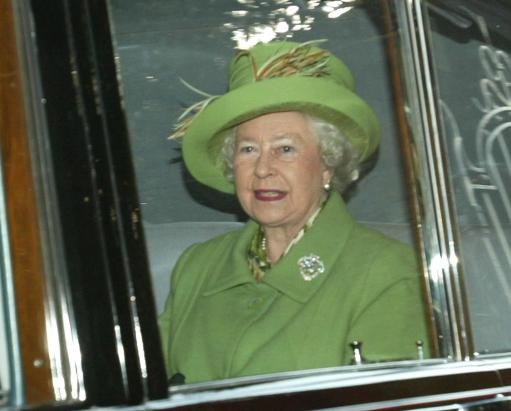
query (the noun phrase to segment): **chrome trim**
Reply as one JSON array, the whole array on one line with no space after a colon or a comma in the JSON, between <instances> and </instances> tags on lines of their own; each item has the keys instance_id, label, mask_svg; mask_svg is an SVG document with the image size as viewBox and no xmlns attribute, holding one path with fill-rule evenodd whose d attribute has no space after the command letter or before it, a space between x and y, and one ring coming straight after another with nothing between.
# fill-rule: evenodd
<instances>
[{"instance_id":1,"label":"chrome trim","mask_svg":"<svg viewBox=\"0 0 511 411\"><path fill-rule=\"evenodd\" d=\"M504 391L511 392L511 386L504 387L490 388L432 395L408 397L385 401L361 403L354 405L339 405L334 408L328 408L332 410L366 411L377 410L398 409L401 407L419 406L427 404L429 405L437 403L444 405L419 409L423 411L429 410L442 411L446 411L450 409L458 411L465 409L460 407L459 402L486 397L493 396L497 404L499 400L498 396ZM182 398L171 400L156 402L150 402L145 405L145 410L166 410L180 407L200 404L213 403L216 401L224 401L254 397L240 390L235 396L231 396L224 392L218 393L210 392L205 394L200 398ZM313 387L316 389L343 388L335 386L326 386L324 387ZM281 392L264 393L264 395L270 395L281 394ZM446 405L447 402L457 402L455 403ZM259 396L263 394L258 394L254 396ZM340 398L339 402L343 402Z\"/></svg>"},{"instance_id":2,"label":"chrome trim","mask_svg":"<svg viewBox=\"0 0 511 411\"><path fill-rule=\"evenodd\" d=\"M337 367L328 369L278 373L277 374L238 378L234 379L194 384L171 389L170 397L165 400L147 402L144 406L151 410L168 409L199 404L209 404L213 406L216 401L228 401L274 395L310 392L328 389L363 386L391 382L437 377L482 373L494 373L496 369L509 366L509 358L501 360L476 360L468 362L456 362L441 360L411 361L373 364L362 366L363 373L360 366ZM376 402L346 406L346 408L357 410L384 409L389 406L393 408L406 405L418 405L445 401L466 400L483 396L496 396L504 392L511 392L511 386L494 387L452 392L433 395L415 396L388 401ZM336 409L344 409L341 405Z\"/></svg>"},{"instance_id":3,"label":"chrome trim","mask_svg":"<svg viewBox=\"0 0 511 411\"><path fill-rule=\"evenodd\" d=\"M116 323L114 326L114 332L116 344L117 360L120 366L120 370L122 377L123 387L128 387L129 383L127 371L126 360L124 345L122 341L122 337L121 328L116 318Z\"/></svg>"},{"instance_id":4,"label":"chrome trim","mask_svg":"<svg viewBox=\"0 0 511 411\"><path fill-rule=\"evenodd\" d=\"M149 391L148 382L148 370L146 358L146 349L142 333L142 328L140 324L140 320L138 304L132 278L133 274L129 262L126 244L123 241L120 246L123 257L123 263L125 267L125 279L128 286L129 300L129 305L136 347L137 357L143 389L143 395L147 396ZM109 24L113 31L115 26L111 4L108 0L106 4L108 16ZM118 82L122 83L121 72L119 65L119 59L116 53L114 55L114 63ZM122 215L122 211L118 195L114 195L114 204L116 215ZM121 219L115 219L120 233L123 229ZM112 36L112 45L114 50L118 50L115 36ZM122 87L118 87L122 106L124 101ZM105 112L105 107L100 108Z\"/></svg>"},{"instance_id":5,"label":"chrome trim","mask_svg":"<svg viewBox=\"0 0 511 411\"><path fill-rule=\"evenodd\" d=\"M412 146L416 148L416 169L419 174L418 191L423 196L419 200L422 205L419 229L424 239L424 248L422 257L426 270L424 274L429 283L430 300L432 304L440 355L458 360L469 360L473 354L473 346L466 306L461 263L458 258L455 223L448 177L448 165L443 161L447 157L443 143L444 139L438 100L436 93L432 54L427 17L424 12L428 1L414 0L394 0L398 23L402 33L400 40L402 44L401 53L403 64L403 74L406 86L407 117L413 140Z\"/></svg>"},{"instance_id":6,"label":"chrome trim","mask_svg":"<svg viewBox=\"0 0 511 411\"><path fill-rule=\"evenodd\" d=\"M86 397L82 370L80 345L77 336L71 296L68 279L68 268L65 261L63 247L64 242L60 227L58 206L54 183L51 151L48 145L48 130L44 109L45 102L37 61L37 50L33 39L35 31L29 0L13 2L16 22L18 48L20 55L27 126L40 224L41 245L43 256L45 283L45 311L48 351L51 365L52 385L56 401L84 401Z\"/></svg>"},{"instance_id":7,"label":"chrome trim","mask_svg":"<svg viewBox=\"0 0 511 411\"><path fill-rule=\"evenodd\" d=\"M213 390L215 391L264 384L292 384L291 380L299 380L304 378L308 378L320 380L324 378L335 378L337 382L346 381L358 381L368 376L372 378L376 376L385 375L396 372L398 373L407 372L402 370L412 370L418 367L444 364L451 363L444 359L430 359L419 361L415 360L384 362L357 365L332 367L326 368L281 372L269 374L241 377L174 386L169 387L169 392L170 396L203 392Z\"/></svg>"},{"instance_id":8,"label":"chrome trim","mask_svg":"<svg viewBox=\"0 0 511 411\"><path fill-rule=\"evenodd\" d=\"M4 185L3 165L0 157L0 303L3 309L5 324L8 361L7 365L9 377L8 387L1 387L7 395L6 400L8 405L15 407L21 407L23 403L24 393L22 363L17 325L16 311L15 309L16 305L10 246L8 231L8 223L6 211Z\"/></svg>"}]
</instances>

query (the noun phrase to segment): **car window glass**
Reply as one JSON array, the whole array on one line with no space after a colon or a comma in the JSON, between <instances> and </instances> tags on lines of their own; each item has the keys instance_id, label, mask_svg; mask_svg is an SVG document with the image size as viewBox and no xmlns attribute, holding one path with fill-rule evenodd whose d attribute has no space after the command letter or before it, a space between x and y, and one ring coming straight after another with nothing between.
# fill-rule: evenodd
<instances>
[{"instance_id":1,"label":"car window glass","mask_svg":"<svg viewBox=\"0 0 511 411\"><path fill-rule=\"evenodd\" d=\"M511 8L507 2L457 1L442 2L430 1L428 7L428 16L430 20L435 72L437 78L443 129L450 174L450 188L453 194L455 214L458 226L460 258L464 273L475 351L480 354L510 351L511 317L506 314L511 308L511 204L510 200L511 174L511 53L511 34L507 22L511 14Z\"/></svg>"},{"instance_id":2,"label":"car window glass","mask_svg":"<svg viewBox=\"0 0 511 411\"><path fill-rule=\"evenodd\" d=\"M346 196L348 208L357 221L413 247L414 243L399 143L393 92L380 8L376 2L328 1L279 1L259 2L247 0L173 1L152 0L135 1L109 0L122 91L129 127L138 188L158 311L162 311L169 288L169 274L177 258L188 245L241 226L247 220L235 199L228 195L220 194L194 181L183 164L179 142L168 139L179 116L185 109L202 98L201 93L216 95L225 93L227 85L227 68L235 50L273 39L288 39L296 41L326 40L325 47L342 58L354 74L357 93L373 106L381 126L381 142L379 151L369 171ZM415 340L402 343L415 347Z\"/></svg>"}]
</instances>

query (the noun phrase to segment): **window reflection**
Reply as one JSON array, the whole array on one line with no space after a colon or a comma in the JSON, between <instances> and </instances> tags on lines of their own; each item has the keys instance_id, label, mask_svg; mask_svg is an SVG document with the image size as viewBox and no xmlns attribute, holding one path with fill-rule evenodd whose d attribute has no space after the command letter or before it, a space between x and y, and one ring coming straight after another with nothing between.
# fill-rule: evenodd
<instances>
[{"instance_id":1,"label":"window reflection","mask_svg":"<svg viewBox=\"0 0 511 411\"><path fill-rule=\"evenodd\" d=\"M231 196L220 194L195 181L183 167L179 142L166 140L175 121L185 108L197 101L196 89L211 95L221 95L225 92L227 67L235 48L244 49L260 41L287 39L299 42L327 39L326 48L343 59L355 75L357 94L372 105L381 124L382 135L379 152L371 170L347 196L349 209L356 219L408 244L412 244L393 107L392 95L384 44L378 18L380 13L376 2L366 2L356 6L350 1L304 2L282 1L265 2L243 1L186 1L159 1L127 2L110 0L124 95L130 129L144 222L160 312L169 286L168 273L185 246L242 225L246 218ZM405 353L415 352L414 341L403 342Z\"/></svg>"},{"instance_id":2,"label":"window reflection","mask_svg":"<svg viewBox=\"0 0 511 411\"><path fill-rule=\"evenodd\" d=\"M461 254L469 300L469 307L476 351L484 353L510 350L511 320L507 313L511 308L511 246L511 205L510 198L511 176L511 148L510 144L511 118L511 96L509 87L511 79L511 38L503 19L511 13L511 9L503 3L488 4L476 1L465 3L452 1L445 4L431 2L431 17L436 68L440 89L441 107L445 132L445 146L448 152L460 238Z\"/></svg>"},{"instance_id":3,"label":"window reflection","mask_svg":"<svg viewBox=\"0 0 511 411\"><path fill-rule=\"evenodd\" d=\"M352 0L338 1L329 1L309 0L305 2L297 2L286 0L274 0L270 2L262 2L238 0L236 9L226 13L234 18L224 23L223 27L232 33L232 39L238 49L247 49L260 42L268 42L276 38L291 38L300 31L311 31L319 16L320 22L324 17L321 12L331 19L335 19L353 9ZM262 17L262 22L254 21L254 14Z\"/></svg>"}]
</instances>

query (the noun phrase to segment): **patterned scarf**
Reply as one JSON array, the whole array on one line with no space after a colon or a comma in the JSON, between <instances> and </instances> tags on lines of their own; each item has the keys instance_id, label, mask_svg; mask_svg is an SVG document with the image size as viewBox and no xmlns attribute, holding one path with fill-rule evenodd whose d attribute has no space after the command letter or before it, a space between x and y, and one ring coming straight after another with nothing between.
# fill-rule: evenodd
<instances>
[{"instance_id":1,"label":"patterned scarf","mask_svg":"<svg viewBox=\"0 0 511 411\"><path fill-rule=\"evenodd\" d=\"M260 224L250 244L247 252L247 256L249 268L257 282L260 282L267 271L272 267L272 263L268 259L264 229ZM308 220L302 228L288 245L281 258L285 256L294 245L299 242L305 233L310 229L326 202L325 200L321 205Z\"/></svg>"}]
</instances>

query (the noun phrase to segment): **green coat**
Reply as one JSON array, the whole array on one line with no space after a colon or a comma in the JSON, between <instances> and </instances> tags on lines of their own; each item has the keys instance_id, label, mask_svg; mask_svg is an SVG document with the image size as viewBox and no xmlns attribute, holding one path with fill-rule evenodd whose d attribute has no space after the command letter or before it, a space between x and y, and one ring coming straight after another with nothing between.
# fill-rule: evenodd
<instances>
[{"instance_id":1,"label":"green coat","mask_svg":"<svg viewBox=\"0 0 511 411\"><path fill-rule=\"evenodd\" d=\"M427 340L418 272L414 255L409 247L356 223L348 213L339 195L333 193L316 221L299 242L268 272L260 283L255 282L248 268L246 251L258 225L251 221L243 228L190 247L180 258L173 272L171 292L160 320L160 326L168 376L179 372L185 376L187 383L283 371L328 367L349 364L353 357L349 343L356 339L362 342L362 354L368 361L416 358L415 340ZM311 281L304 281L298 270L297 260L311 253L319 256L327 270Z\"/></svg>"}]
</instances>

